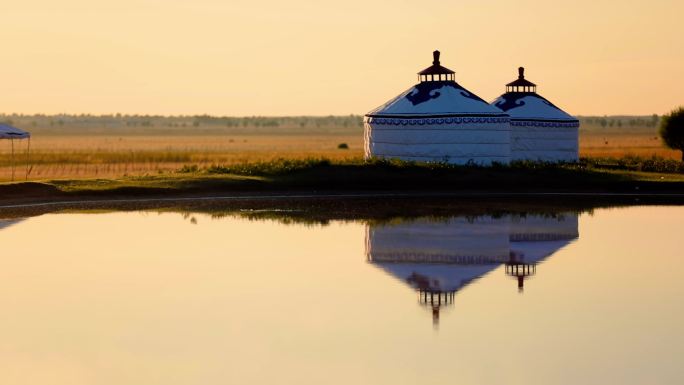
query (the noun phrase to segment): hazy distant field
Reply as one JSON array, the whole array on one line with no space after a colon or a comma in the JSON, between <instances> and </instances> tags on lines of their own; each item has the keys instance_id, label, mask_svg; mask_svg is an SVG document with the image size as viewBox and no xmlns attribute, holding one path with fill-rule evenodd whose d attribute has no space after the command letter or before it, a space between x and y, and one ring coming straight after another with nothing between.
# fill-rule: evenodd
<instances>
[{"instance_id":1,"label":"hazy distant field","mask_svg":"<svg viewBox=\"0 0 684 385\"><path fill-rule=\"evenodd\" d=\"M32 132L29 179L114 177L172 172L186 165L203 166L280 158L326 157L332 159L359 157L363 155L363 143L361 118L357 116L335 117L239 118L116 116L97 117L87 116L14 116L0 116L1 120ZM603 157L620 157L625 155L652 156L680 159L679 152L664 148L656 134L657 117L633 117L583 118L580 139L580 156ZM0 180L11 179L10 141L0 141ZM15 141L16 179L23 179L26 171L26 141ZM340 143L346 143L350 149L337 149Z\"/></svg>"}]
</instances>

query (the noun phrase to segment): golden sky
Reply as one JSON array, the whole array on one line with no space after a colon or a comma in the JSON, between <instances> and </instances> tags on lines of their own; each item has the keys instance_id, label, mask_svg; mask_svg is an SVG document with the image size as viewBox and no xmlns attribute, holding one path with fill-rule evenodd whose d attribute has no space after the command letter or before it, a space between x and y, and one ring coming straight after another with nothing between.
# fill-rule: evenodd
<instances>
[{"instance_id":1,"label":"golden sky","mask_svg":"<svg viewBox=\"0 0 684 385\"><path fill-rule=\"evenodd\" d=\"M518 65L527 67L527 78L538 84L538 92L572 114L661 114L684 102L684 45L680 19L684 11L682 0L580 0L559 2L544 0L421 0L348 0L335 2L320 0L116 0L26 0L0 3L1 74L0 113L104 113L258 115L293 115L364 114L415 83L415 73L431 63L431 51L442 50L442 64L456 71L457 82L491 102L504 90L504 84L515 78Z\"/></svg>"}]
</instances>

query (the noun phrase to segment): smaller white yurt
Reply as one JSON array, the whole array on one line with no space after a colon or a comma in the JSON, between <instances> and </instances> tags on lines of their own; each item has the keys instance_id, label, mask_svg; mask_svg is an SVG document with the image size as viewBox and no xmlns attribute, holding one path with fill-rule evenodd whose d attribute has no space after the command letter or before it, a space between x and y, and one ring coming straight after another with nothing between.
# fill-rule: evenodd
<instances>
[{"instance_id":1,"label":"smaller white yurt","mask_svg":"<svg viewBox=\"0 0 684 385\"><path fill-rule=\"evenodd\" d=\"M511 135L511 160L522 160L556 162L576 162L578 158L578 137L579 121L536 93L536 84L524 79L524 68L520 66L518 79L506 85L506 92L493 102L491 106L495 106L510 115Z\"/></svg>"},{"instance_id":2,"label":"smaller white yurt","mask_svg":"<svg viewBox=\"0 0 684 385\"><path fill-rule=\"evenodd\" d=\"M488 165L494 162L505 163L510 162L510 134L509 117L499 109L490 105L475 94L465 89L455 81L454 71L440 65L440 51L433 51L433 65L418 73L420 82L383 105L368 113L364 118L365 158L380 158L427 162L444 162L454 164L475 164Z\"/></svg>"}]
</instances>

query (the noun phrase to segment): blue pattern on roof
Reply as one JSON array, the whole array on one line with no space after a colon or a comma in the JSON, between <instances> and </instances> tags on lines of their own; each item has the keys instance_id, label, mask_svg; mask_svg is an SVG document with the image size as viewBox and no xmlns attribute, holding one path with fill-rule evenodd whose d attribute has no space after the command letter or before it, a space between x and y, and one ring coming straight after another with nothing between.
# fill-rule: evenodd
<instances>
[{"instance_id":1,"label":"blue pattern on roof","mask_svg":"<svg viewBox=\"0 0 684 385\"><path fill-rule=\"evenodd\" d=\"M413 91L409 93L405 96L414 106L426 102L430 100L439 98L442 94L438 91L434 91L446 86L459 90L461 95L470 99L486 103L484 100L466 90L457 83L453 81L432 81L430 82L423 82L416 85Z\"/></svg>"},{"instance_id":2,"label":"blue pattern on roof","mask_svg":"<svg viewBox=\"0 0 684 385\"><path fill-rule=\"evenodd\" d=\"M525 102L520 99L528 97L534 97L539 99L551 107L561 111L563 111L559 108L546 99L540 96L539 94L531 92L511 92L501 95L500 98L504 100L496 103L495 102L495 106L504 111L507 111L513 108L524 106Z\"/></svg>"}]
</instances>

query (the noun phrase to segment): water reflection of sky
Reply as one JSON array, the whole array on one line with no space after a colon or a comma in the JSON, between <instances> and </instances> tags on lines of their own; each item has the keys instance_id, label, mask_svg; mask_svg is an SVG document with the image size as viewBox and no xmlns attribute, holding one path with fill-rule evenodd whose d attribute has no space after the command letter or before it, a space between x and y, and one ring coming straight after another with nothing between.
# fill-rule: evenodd
<instances>
[{"instance_id":1,"label":"water reflection of sky","mask_svg":"<svg viewBox=\"0 0 684 385\"><path fill-rule=\"evenodd\" d=\"M0 229L3 250L0 274L0 382L4 384L223 384L228 383L277 384L437 384L448 383L489 384L574 384L578 383L679 384L684 376L681 358L684 353L682 297L684 290L680 234L684 207L638 207L618 210L598 210L555 226L537 217L494 217L452 218L435 224L421 219L368 226L358 222L333 222L327 226L282 225L275 221L252 221L236 218L212 219L204 214L192 214L197 224L174 213L53 214L26 219ZM451 257L455 248L465 255L496 258L470 284L458 286L455 303L444 311L438 331L430 327L431 314L415 304L415 286L387 276L389 263L425 269L426 275L451 278L438 270L443 265L479 269L479 264L440 263L390 262L391 254ZM524 263L543 261L520 295L514 277L506 274L506 257L524 256ZM411 242L403 232L407 226L419 226L432 240ZM368 260L369 246L375 253L377 245L384 245L385 267ZM551 235L565 233L568 239Z\"/></svg>"}]
</instances>

